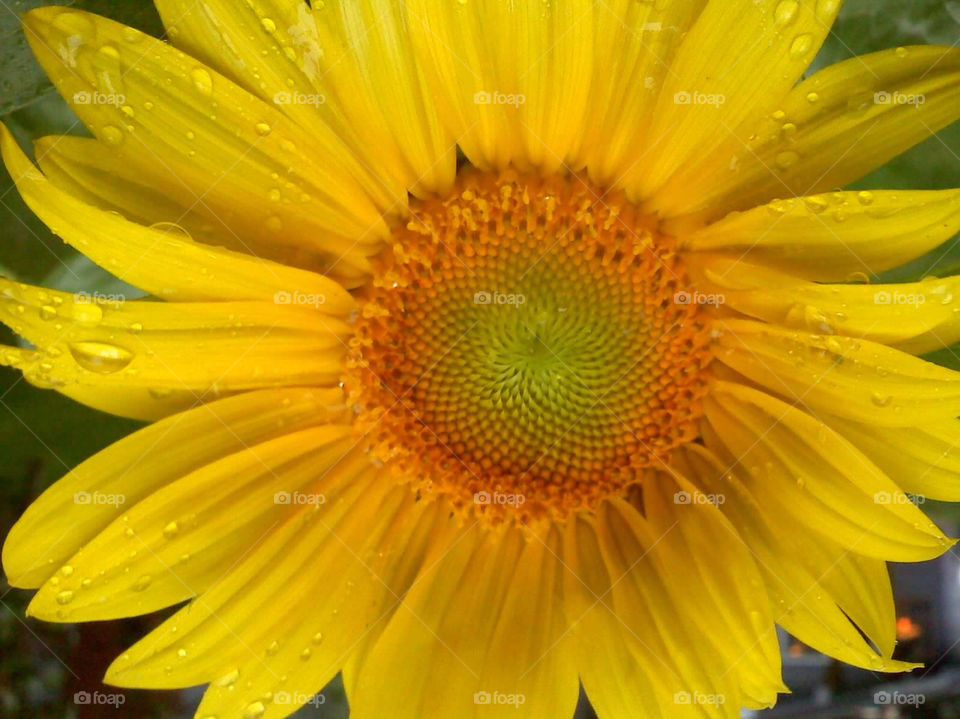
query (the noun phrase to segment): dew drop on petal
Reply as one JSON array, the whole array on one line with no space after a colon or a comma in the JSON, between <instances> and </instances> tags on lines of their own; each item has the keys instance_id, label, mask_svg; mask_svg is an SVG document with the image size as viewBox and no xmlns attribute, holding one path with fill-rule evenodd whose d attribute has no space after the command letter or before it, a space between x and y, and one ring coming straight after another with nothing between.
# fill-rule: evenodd
<instances>
[{"instance_id":1,"label":"dew drop on petal","mask_svg":"<svg viewBox=\"0 0 960 719\"><path fill-rule=\"evenodd\" d=\"M785 151L780 153L776 157L776 164L781 169L788 169L794 165L799 159L798 153L794 151Z\"/></svg>"},{"instance_id":2,"label":"dew drop on petal","mask_svg":"<svg viewBox=\"0 0 960 719\"><path fill-rule=\"evenodd\" d=\"M70 590L65 590L60 592L56 595L56 599L57 603L61 605L65 605L69 603L73 600L74 596L74 592Z\"/></svg>"},{"instance_id":3,"label":"dew drop on petal","mask_svg":"<svg viewBox=\"0 0 960 719\"><path fill-rule=\"evenodd\" d=\"M175 521L170 521L163 529L163 534L166 538L170 539L177 535L179 531L179 524Z\"/></svg>"},{"instance_id":4,"label":"dew drop on petal","mask_svg":"<svg viewBox=\"0 0 960 719\"><path fill-rule=\"evenodd\" d=\"M798 0L782 0L777 5L774 12L774 20L777 25L785 26L791 23L796 19L799 6Z\"/></svg>"},{"instance_id":5,"label":"dew drop on petal","mask_svg":"<svg viewBox=\"0 0 960 719\"><path fill-rule=\"evenodd\" d=\"M132 587L134 591L143 591L147 589L150 585L152 583L152 579L151 575L146 574L140 576L134 583Z\"/></svg>"},{"instance_id":6,"label":"dew drop on petal","mask_svg":"<svg viewBox=\"0 0 960 719\"><path fill-rule=\"evenodd\" d=\"M110 374L126 368L132 362L133 354L129 351L119 346L100 342L84 342L70 343L69 349L76 362L86 370L100 374Z\"/></svg>"},{"instance_id":7,"label":"dew drop on petal","mask_svg":"<svg viewBox=\"0 0 960 719\"><path fill-rule=\"evenodd\" d=\"M122 144L124 138L123 133L120 129L113 125L105 125L101 131L101 135L104 142L109 145L116 146Z\"/></svg>"},{"instance_id":8,"label":"dew drop on petal","mask_svg":"<svg viewBox=\"0 0 960 719\"><path fill-rule=\"evenodd\" d=\"M790 49L790 54L792 58L799 59L807 55L813 47L813 39L812 35L805 33L796 37L792 43Z\"/></svg>"},{"instance_id":9,"label":"dew drop on petal","mask_svg":"<svg viewBox=\"0 0 960 719\"><path fill-rule=\"evenodd\" d=\"M195 89L202 95L208 97L212 94L213 88L213 82L212 77L206 69L202 68L196 68L189 73Z\"/></svg>"}]
</instances>

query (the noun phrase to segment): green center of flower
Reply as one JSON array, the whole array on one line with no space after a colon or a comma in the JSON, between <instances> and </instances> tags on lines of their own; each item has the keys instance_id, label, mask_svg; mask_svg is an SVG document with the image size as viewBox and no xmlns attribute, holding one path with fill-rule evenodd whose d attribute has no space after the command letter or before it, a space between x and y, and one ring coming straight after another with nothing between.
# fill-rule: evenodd
<instances>
[{"instance_id":1,"label":"green center of flower","mask_svg":"<svg viewBox=\"0 0 960 719\"><path fill-rule=\"evenodd\" d=\"M456 505L498 519L519 508L521 519L590 506L638 481L643 468L664 459L671 449L695 437L708 354L707 336L695 306L676 300L689 286L670 240L657 235L655 225L615 194L605 196L577 177L545 179L508 173L497 176L470 172L461 177L451 198L418 203L407 226L396 231L394 246L380 258L374 283L364 293L346 385L361 415L360 427L370 437L372 453L423 490L444 493Z\"/></svg>"}]
</instances>

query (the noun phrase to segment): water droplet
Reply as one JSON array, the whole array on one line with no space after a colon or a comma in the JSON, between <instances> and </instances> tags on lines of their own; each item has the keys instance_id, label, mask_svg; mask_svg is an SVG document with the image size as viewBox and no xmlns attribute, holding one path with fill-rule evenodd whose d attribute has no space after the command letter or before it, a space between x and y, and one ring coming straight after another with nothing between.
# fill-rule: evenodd
<instances>
[{"instance_id":1,"label":"water droplet","mask_svg":"<svg viewBox=\"0 0 960 719\"><path fill-rule=\"evenodd\" d=\"M202 95L208 97L212 94L213 86L213 82L212 77L206 69L202 68L196 68L189 73L195 89Z\"/></svg>"},{"instance_id":2,"label":"water droplet","mask_svg":"<svg viewBox=\"0 0 960 719\"><path fill-rule=\"evenodd\" d=\"M259 719L265 712L265 705L261 702L257 701L250 704L244 709L244 719Z\"/></svg>"},{"instance_id":3,"label":"water droplet","mask_svg":"<svg viewBox=\"0 0 960 719\"><path fill-rule=\"evenodd\" d=\"M825 211L829 206L829 202L825 199L819 196L812 196L810 197L804 198L804 202L808 209L815 214L819 214Z\"/></svg>"},{"instance_id":4,"label":"water droplet","mask_svg":"<svg viewBox=\"0 0 960 719\"><path fill-rule=\"evenodd\" d=\"M122 113L126 115L127 117L131 119L135 117L135 112L133 108L128 105L123 105L120 109Z\"/></svg>"},{"instance_id":5,"label":"water droplet","mask_svg":"<svg viewBox=\"0 0 960 719\"><path fill-rule=\"evenodd\" d=\"M133 355L130 351L115 345L99 342L78 342L69 344L69 349L76 362L86 370L100 374L110 374L126 368L132 361Z\"/></svg>"},{"instance_id":6,"label":"water droplet","mask_svg":"<svg viewBox=\"0 0 960 719\"><path fill-rule=\"evenodd\" d=\"M300 654L300 659L305 661L310 658L312 653L309 648L304 648Z\"/></svg>"},{"instance_id":7,"label":"water droplet","mask_svg":"<svg viewBox=\"0 0 960 719\"><path fill-rule=\"evenodd\" d=\"M258 134L262 136L266 136L270 133L272 128L269 124L261 122L256 124L255 129Z\"/></svg>"},{"instance_id":8,"label":"water droplet","mask_svg":"<svg viewBox=\"0 0 960 719\"><path fill-rule=\"evenodd\" d=\"M906 57L910 53L906 47L897 47L895 51L896 55L901 59Z\"/></svg>"},{"instance_id":9,"label":"water droplet","mask_svg":"<svg viewBox=\"0 0 960 719\"><path fill-rule=\"evenodd\" d=\"M74 596L74 592L70 590L66 590L59 592L56 596L56 602L61 605L65 605L69 603L73 600Z\"/></svg>"},{"instance_id":10,"label":"water droplet","mask_svg":"<svg viewBox=\"0 0 960 719\"><path fill-rule=\"evenodd\" d=\"M269 231L274 232L280 232L283 228L283 224L281 219L277 216L272 216L266 220L266 227Z\"/></svg>"},{"instance_id":11,"label":"water droplet","mask_svg":"<svg viewBox=\"0 0 960 719\"><path fill-rule=\"evenodd\" d=\"M187 652L184 648L179 648L177 651L177 656L182 659L186 657L187 656Z\"/></svg>"},{"instance_id":12,"label":"water droplet","mask_svg":"<svg viewBox=\"0 0 960 719\"><path fill-rule=\"evenodd\" d=\"M874 194L868 191L860 191L857 196L858 200L862 205L866 206L872 204L874 200Z\"/></svg>"},{"instance_id":13,"label":"water droplet","mask_svg":"<svg viewBox=\"0 0 960 719\"><path fill-rule=\"evenodd\" d=\"M799 159L799 154L794 151L785 151L780 153L776 157L776 164L781 169L788 169L794 165Z\"/></svg>"},{"instance_id":14,"label":"water droplet","mask_svg":"<svg viewBox=\"0 0 960 719\"><path fill-rule=\"evenodd\" d=\"M55 308L48 305L46 305L40 308L40 315L41 319L48 321L55 319L57 314Z\"/></svg>"},{"instance_id":15,"label":"water droplet","mask_svg":"<svg viewBox=\"0 0 960 719\"><path fill-rule=\"evenodd\" d=\"M776 7L774 13L774 19L775 23L781 26L785 26L791 23L796 19L799 6L798 0L782 0Z\"/></svg>"},{"instance_id":16,"label":"water droplet","mask_svg":"<svg viewBox=\"0 0 960 719\"><path fill-rule=\"evenodd\" d=\"M101 131L102 140L109 145L116 146L122 144L124 139L123 132L115 126L111 125L105 125Z\"/></svg>"},{"instance_id":17,"label":"water droplet","mask_svg":"<svg viewBox=\"0 0 960 719\"><path fill-rule=\"evenodd\" d=\"M148 588L152 582L152 576L146 574L141 576L133 583L132 587L134 591L142 591Z\"/></svg>"},{"instance_id":18,"label":"water droplet","mask_svg":"<svg viewBox=\"0 0 960 719\"><path fill-rule=\"evenodd\" d=\"M813 38L811 34L805 33L796 37L792 43L790 49L790 54L792 58L799 59L807 55L813 47Z\"/></svg>"},{"instance_id":19,"label":"water droplet","mask_svg":"<svg viewBox=\"0 0 960 719\"><path fill-rule=\"evenodd\" d=\"M277 28L276 23L270 18L265 17L261 19L261 24L267 33L272 33L276 32Z\"/></svg>"},{"instance_id":20,"label":"water droplet","mask_svg":"<svg viewBox=\"0 0 960 719\"><path fill-rule=\"evenodd\" d=\"M871 402L875 405L879 407L885 407L889 406L892 400L891 396L882 394L878 392L871 393Z\"/></svg>"},{"instance_id":21,"label":"water droplet","mask_svg":"<svg viewBox=\"0 0 960 719\"><path fill-rule=\"evenodd\" d=\"M234 669L217 680L213 683L218 686L231 686L239 679L240 673L238 669Z\"/></svg>"},{"instance_id":22,"label":"water droplet","mask_svg":"<svg viewBox=\"0 0 960 719\"><path fill-rule=\"evenodd\" d=\"M823 21L832 23L833 19L839 10L840 0L818 0L816 7L816 13Z\"/></svg>"},{"instance_id":23,"label":"water droplet","mask_svg":"<svg viewBox=\"0 0 960 719\"><path fill-rule=\"evenodd\" d=\"M816 104L820 99L820 95L816 92L811 92L806 95L807 101L812 104Z\"/></svg>"},{"instance_id":24,"label":"water droplet","mask_svg":"<svg viewBox=\"0 0 960 719\"><path fill-rule=\"evenodd\" d=\"M324 638L324 636L321 632L317 632L312 638L312 642L317 645L321 644Z\"/></svg>"},{"instance_id":25,"label":"water droplet","mask_svg":"<svg viewBox=\"0 0 960 719\"><path fill-rule=\"evenodd\" d=\"M271 656L275 655L279 649L279 643L276 641L272 641L266 649L266 655Z\"/></svg>"},{"instance_id":26,"label":"water droplet","mask_svg":"<svg viewBox=\"0 0 960 719\"><path fill-rule=\"evenodd\" d=\"M96 325L103 319L103 312L100 306L94 303L75 303L69 309L69 316L78 322L85 325Z\"/></svg>"},{"instance_id":27,"label":"water droplet","mask_svg":"<svg viewBox=\"0 0 960 719\"><path fill-rule=\"evenodd\" d=\"M170 539L177 535L179 531L179 524L175 521L170 521L163 529L163 534L166 538Z\"/></svg>"},{"instance_id":28,"label":"water droplet","mask_svg":"<svg viewBox=\"0 0 960 719\"><path fill-rule=\"evenodd\" d=\"M268 195L268 199L273 202L278 202L281 198L281 193L279 189L274 188L269 191Z\"/></svg>"},{"instance_id":29,"label":"water droplet","mask_svg":"<svg viewBox=\"0 0 960 719\"><path fill-rule=\"evenodd\" d=\"M66 577L72 576L74 572L74 568L70 565L64 565L60 570L61 574Z\"/></svg>"}]
</instances>

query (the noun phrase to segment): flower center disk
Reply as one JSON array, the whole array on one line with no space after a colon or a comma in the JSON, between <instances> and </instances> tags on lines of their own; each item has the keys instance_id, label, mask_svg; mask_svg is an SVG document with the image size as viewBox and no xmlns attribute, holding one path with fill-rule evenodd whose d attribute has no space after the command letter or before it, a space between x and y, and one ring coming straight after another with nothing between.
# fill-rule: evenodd
<instances>
[{"instance_id":1,"label":"flower center disk","mask_svg":"<svg viewBox=\"0 0 960 719\"><path fill-rule=\"evenodd\" d=\"M665 460L671 449L696 437L708 361L708 334L697 307L681 301L689 284L671 238L657 234L655 221L636 210L619 193L603 193L577 176L542 178L508 172L495 175L466 170L449 198L415 202L409 224L394 231L393 246L377 258L374 281L363 293L345 383L374 456L422 492L446 494L454 506L498 522L568 514L624 492L641 479L643 468Z\"/></svg>"}]
</instances>

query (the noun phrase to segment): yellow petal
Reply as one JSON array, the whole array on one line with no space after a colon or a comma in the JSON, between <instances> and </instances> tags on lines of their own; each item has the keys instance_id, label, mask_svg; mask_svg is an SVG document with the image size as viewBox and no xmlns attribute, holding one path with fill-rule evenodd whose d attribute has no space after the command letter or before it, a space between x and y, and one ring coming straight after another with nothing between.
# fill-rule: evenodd
<instances>
[{"instance_id":1,"label":"yellow petal","mask_svg":"<svg viewBox=\"0 0 960 719\"><path fill-rule=\"evenodd\" d=\"M183 300L254 299L272 300L278 292L323 295L327 301L324 307L347 314L355 302L337 282L314 273L287 267L266 260L196 243L175 231L147 228L86 204L53 185L29 161L5 126L0 123L0 143L7 168L25 202L41 220L65 241L120 278L159 297Z\"/></svg>"},{"instance_id":2,"label":"yellow petal","mask_svg":"<svg viewBox=\"0 0 960 719\"><path fill-rule=\"evenodd\" d=\"M704 403L706 417L719 437L750 477L748 489L763 504L778 508L778 513L792 512L811 531L836 541L852 551L876 558L897 561L921 561L939 556L953 544L919 509L905 500L903 492L875 465L855 447L814 417L792 406L754 389L726 382L717 382Z\"/></svg>"},{"instance_id":3,"label":"yellow petal","mask_svg":"<svg viewBox=\"0 0 960 719\"><path fill-rule=\"evenodd\" d=\"M276 606L290 607L282 616L256 622L261 630L270 627L275 634L260 634L257 641L245 647L237 666L243 681L233 685L220 680L210 685L198 710L199 715L241 716L269 696L263 717L270 719L286 716L320 690L336 675L347 655L384 615L396 610L410 578L396 568L413 568L426 552L423 540L410 534L419 532L420 519L432 524L430 512L414 506L415 496L404 488L394 489L378 507L364 499L354 509L364 520L355 519L326 540L324 550L305 561L319 570L313 576L277 587L285 596L268 605L261 602L266 614L273 614ZM392 542L400 542L411 556L400 560ZM265 651L251 652L249 646L265 647ZM243 637L250 635L243 628L240 633Z\"/></svg>"},{"instance_id":4,"label":"yellow petal","mask_svg":"<svg viewBox=\"0 0 960 719\"><path fill-rule=\"evenodd\" d=\"M745 544L714 503L718 499L701 495L690 482L675 474L664 472L650 472L642 484L644 510L654 532L664 537L658 545L670 580L667 589L678 588L673 594L679 612L688 617L703 641L711 645L726 676L733 678L740 684L744 705L756 709L774 706L779 691L786 691L780 675L780 651L768 597L762 587L761 576Z\"/></svg>"},{"instance_id":5,"label":"yellow petal","mask_svg":"<svg viewBox=\"0 0 960 719\"><path fill-rule=\"evenodd\" d=\"M952 47L914 46L854 57L818 71L792 89L769 114L743 126L710 156L677 173L649 205L666 216L690 215L703 219L721 218L730 211L748 209L776 198L810 195L845 186L937 132L960 117L960 103L956 101L960 78L960 49Z\"/></svg>"},{"instance_id":6,"label":"yellow petal","mask_svg":"<svg viewBox=\"0 0 960 719\"><path fill-rule=\"evenodd\" d=\"M373 253L388 233L380 212L397 201L394 196L370 197L371 187L380 187L373 180L362 188L355 179L366 177L366 171L337 138L321 126L303 130L273 107L252 96L221 75L155 39L99 16L51 5L29 12L24 20L31 47L57 87L95 136L145 175L176 173L197 199L238 226L257 228L260 238L280 244L317 249L363 268L365 255ZM276 203L269 200L272 191L280 195Z\"/></svg>"},{"instance_id":7,"label":"yellow petal","mask_svg":"<svg viewBox=\"0 0 960 719\"><path fill-rule=\"evenodd\" d=\"M733 259L756 263L801 277L821 281L845 281L854 273L871 275L899 266L937 247L960 231L960 190L906 191L842 192L778 201L743 212L734 213L682 239L683 248L693 251L721 253Z\"/></svg>"},{"instance_id":8,"label":"yellow petal","mask_svg":"<svg viewBox=\"0 0 960 719\"><path fill-rule=\"evenodd\" d=\"M49 290L0 279L0 307L4 308L3 321L45 353L42 362L25 373L28 380L44 387L63 387L76 384L104 388L131 386L151 388L161 393L167 389L193 391L200 400L204 393L287 385L331 385L339 381L350 326L313 308L257 302L169 303L115 299L99 304L94 297Z\"/></svg>"},{"instance_id":9,"label":"yellow petal","mask_svg":"<svg viewBox=\"0 0 960 719\"><path fill-rule=\"evenodd\" d=\"M387 0L334 0L313 5L317 36L324 50L319 59L315 83L329 88L328 93L343 107L345 131L344 137L357 137L352 143L363 147L374 165L390 172L406 188L419 197L445 193L452 187L456 171L456 138L441 124L435 97L430 94L413 48L410 24L417 21L410 18L405 4ZM310 20L303 18L302 22L309 27Z\"/></svg>"},{"instance_id":10,"label":"yellow petal","mask_svg":"<svg viewBox=\"0 0 960 719\"><path fill-rule=\"evenodd\" d=\"M633 507L623 500L612 500L601 507L597 522L598 536L607 568L614 581L611 592L616 614L631 635L639 639L659 659L660 669L657 677L670 674L668 686L677 686L671 703L693 705L707 717L738 718L741 699L738 683L731 681L727 673L730 668L717 662L711 646L706 646L689 616L677 607L675 597L684 587L674 585L671 592L671 572L661 545L674 540L670 535L674 529L666 533L655 531Z\"/></svg>"},{"instance_id":11,"label":"yellow petal","mask_svg":"<svg viewBox=\"0 0 960 719\"><path fill-rule=\"evenodd\" d=\"M756 559L772 602L775 620L794 636L819 651L853 665L873 670L897 672L908 670L915 665L890 660L890 652L879 653L865 641L862 632L851 622L851 617L871 617L869 636L888 635L895 622L892 593L888 580L884 583L878 580L876 572L885 570L883 562L862 557L848 560L861 564L866 560L873 568L874 576L869 597L835 592L835 582L820 584L821 579L833 572L834 559L824 564L821 557L822 548L838 547L833 556L849 552L830 540L810 533L793 513L778 511L775 506L764 504L747 489L742 472L723 447L710 447L720 455L697 445L691 445L679 453L683 463L698 484L711 494L724 497L720 508L734 525ZM875 632L874 627L881 624L889 625ZM867 607L860 605L865 599Z\"/></svg>"},{"instance_id":12,"label":"yellow petal","mask_svg":"<svg viewBox=\"0 0 960 719\"><path fill-rule=\"evenodd\" d=\"M519 708L533 716L564 717L572 715L577 705L578 681L563 605L562 590L564 569L560 556L562 549L559 531L552 527L541 536L531 533L516 566L510 587L500 608L497 625L490 638L487 659L480 675L481 690L522 697L523 703L492 703L478 709L478 714L499 719L514 717Z\"/></svg>"},{"instance_id":13,"label":"yellow petal","mask_svg":"<svg viewBox=\"0 0 960 719\"><path fill-rule=\"evenodd\" d=\"M635 711L653 719L676 716L680 717L697 716L700 709L691 705L680 705L673 702L674 694L683 688L671 671L664 671L659 659L647 647L643 639L635 639L614 613L610 591L614 582L604 564L593 518L579 514L567 522L563 557L568 569L565 575L565 605L572 624L571 633L579 659L577 666L581 681L595 711L603 719L628 716Z\"/></svg>"},{"instance_id":14,"label":"yellow petal","mask_svg":"<svg viewBox=\"0 0 960 719\"><path fill-rule=\"evenodd\" d=\"M282 432L293 431L336 419L343 411L341 390L278 389L253 392L212 402L179 415L169 417L124 438L75 467L34 501L10 531L3 548L3 567L12 585L21 587L37 587L49 578L66 560L127 509L175 479L250 445L266 442ZM124 497L124 503L93 502L94 497Z\"/></svg>"},{"instance_id":15,"label":"yellow petal","mask_svg":"<svg viewBox=\"0 0 960 719\"><path fill-rule=\"evenodd\" d=\"M609 0L597 5L595 37L602 39L595 44L590 99L580 151L573 167L586 165L593 181L602 186L612 186L630 172L644 166L662 146L663 138L650 136L650 126L654 119L656 101L684 36L705 5L707 0L660 3L639 3L632 0Z\"/></svg>"},{"instance_id":16,"label":"yellow petal","mask_svg":"<svg viewBox=\"0 0 960 719\"><path fill-rule=\"evenodd\" d=\"M913 354L922 354L949 346L960 340L960 318L955 305L960 299L960 278L930 278L920 282L884 285L818 284L744 261L709 255L698 255L687 263L694 271L703 290L722 295L725 307L757 319L785 327L866 339L891 346Z\"/></svg>"},{"instance_id":17,"label":"yellow petal","mask_svg":"<svg viewBox=\"0 0 960 719\"><path fill-rule=\"evenodd\" d=\"M624 183L629 197L647 198L672 175L685 166L700 165L699 160L727 140L741 124L775 110L779 101L791 88L812 60L830 29L841 4L838 0L803 1L758 0L738 3L709 2L685 38L667 75L657 103L649 136L659 149Z\"/></svg>"},{"instance_id":18,"label":"yellow petal","mask_svg":"<svg viewBox=\"0 0 960 719\"><path fill-rule=\"evenodd\" d=\"M906 492L916 495L919 501L930 499L954 502L960 501L960 420L950 418L934 424L924 423L915 427L886 428L867 425L826 415L824 420L865 453Z\"/></svg>"},{"instance_id":19,"label":"yellow petal","mask_svg":"<svg viewBox=\"0 0 960 719\"><path fill-rule=\"evenodd\" d=\"M814 334L747 320L729 319L716 322L714 357L770 391L818 412L831 413L867 424L891 427L906 427L954 417L960 413L960 374L897 350L866 340L834 335Z\"/></svg>"},{"instance_id":20,"label":"yellow petal","mask_svg":"<svg viewBox=\"0 0 960 719\"><path fill-rule=\"evenodd\" d=\"M170 483L131 506L124 506L122 514L68 560L69 576L62 570L43 583L28 608L28 614L49 621L84 621L105 620L148 613L198 595L220 578L224 570L248 552L250 545L291 512L291 503L277 502L277 495L287 493L321 501L325 489L316 476L338 463L350 450L350 425L329 425L290 433L229 455Z\"/></svg>"},{"instance_id":21,"label":"yellow petal","mask_svg":"<svg viewBox=\"0 0 960 719\"><path fill-rule=\"evenodd\" d=\"M428 91L433 97L445 126L474 165L484 168L504 168L511 163L520 167L535 166L545 172L557 171L569 154L579 146L592 69L593 25L594 5L587 0L555 0L549 3L504 3L493 0L441 3L430 0L410 0L406 5L408 27Z\"/></svg>"}]
</instances>

